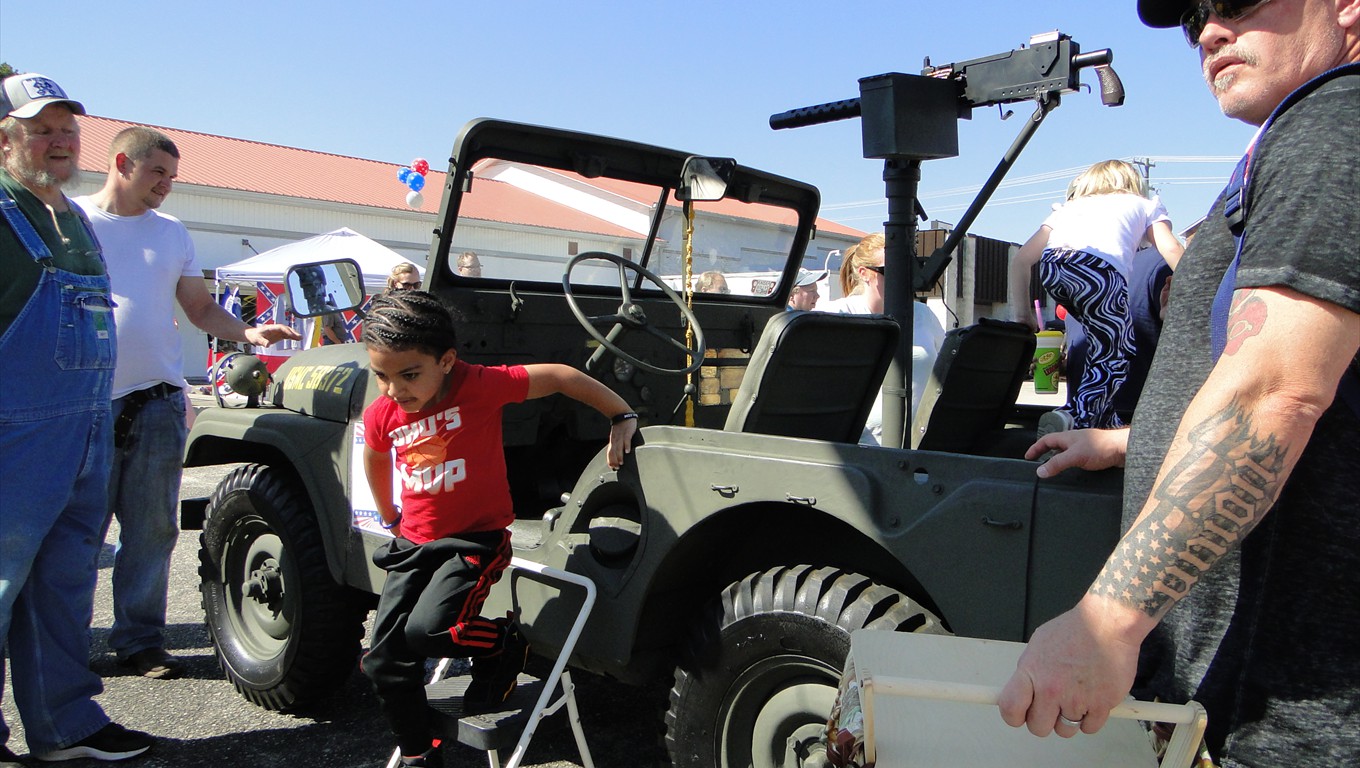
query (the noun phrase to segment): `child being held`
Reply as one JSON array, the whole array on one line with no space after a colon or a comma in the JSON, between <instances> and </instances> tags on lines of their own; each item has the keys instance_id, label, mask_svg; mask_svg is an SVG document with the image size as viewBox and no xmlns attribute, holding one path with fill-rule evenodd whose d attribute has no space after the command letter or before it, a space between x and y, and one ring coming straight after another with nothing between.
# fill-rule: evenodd
<instances>
[{"instance_id":1,"label":"child being held","mask_svg":"<svg viewBox=\"0 0 1360 768\"><path fill-rule=\"evenodd\" d=\"M1129 163L1111 159L1094 165L1075 179L1069 187L1066 203L1053 212L1010 263L1011 318L1038 330L1029 300L1031 267L1038 262L1041 285L1080 324L1087 334L1087 364L1068 404L1041 418L1040 433L1077 428L1110 428L1124 425L1114 410L1114 395L1125 379L1134 352L1132 323L1128 309L1128 277L1134 254L1144 237L1152 243L1174 270L1184 249L1172 231L1169 217L1159 199L1147 199L1143 177Z\"/></svg>"},{"instance_id":2,"label":"child being held","mask_svg":"<svg viewBox=\"0 0 1360 768\"><path fill-rule=\"evenodd\" d=\"M402 766L442 766L429 724L423 685L426 658L472 657L472 679L464 698L467 709L494 707L508 698L527 659L529 646L511 618L486 619L479 615L484 599L511 559L509 525L514 519L502 444L502 409L507 404L560 393L593 407L611 420L607 463L617 469L630 449L638 418L621 397L588 375L565 365L480 366L458 360L453 316L431 293L411 290L376 296L364 323L362 336L381 395L365 411L365 471L384 525L396 538L373 554L374 563L389 573L376 612L370 649L361 662L399 745ZM394 448L396 470L401 481L401 509L391 502Z\"/></svg>"}]
</instances>

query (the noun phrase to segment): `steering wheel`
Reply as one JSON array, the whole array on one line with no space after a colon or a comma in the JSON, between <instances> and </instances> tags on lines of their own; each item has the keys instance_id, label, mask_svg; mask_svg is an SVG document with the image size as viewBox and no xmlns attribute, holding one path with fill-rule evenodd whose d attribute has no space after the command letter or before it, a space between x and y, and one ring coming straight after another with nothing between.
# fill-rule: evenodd
<instances>
[{"instance_id":1,"label":"steering wheel","mask_svg":"<svg viewBox=\"0 0 1360 768\"><path fill-rule=\"evenodd\" d=\"M658 374L687 375L699 369L704 361L705 344L703 333L694 315L681 296L663 282L660 277L636 263L606 252L585 252L574 257L567 266L563 279L564 296L574 316L590 335L601 345L587 362L587 369L592 370L597 366L606 351L642 370ZM587 316L579 306L572 288L571 274L574 269L584 261L605 261L614 264L618 269L622 301L614 315ZM680 311L694 332L694 346L690 347L660 331L651 324L641 306L633 302L631 295L629 271L636 273L660 289ZM661 368L622 350L616 342L628 330L641 330L653 335L690 357L693 361L684 368ZM608 334L602 334L596 325L614 323Z\"/></svg>"}]
</instances>

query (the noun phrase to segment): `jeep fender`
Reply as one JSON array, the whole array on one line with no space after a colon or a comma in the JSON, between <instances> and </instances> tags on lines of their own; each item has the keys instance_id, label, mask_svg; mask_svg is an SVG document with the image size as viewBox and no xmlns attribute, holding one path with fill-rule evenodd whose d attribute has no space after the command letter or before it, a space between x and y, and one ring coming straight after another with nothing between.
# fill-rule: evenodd
<instances>
[{"instance_id":1,"label":"jeep fender","mask_svg":"<svg viewBox=\"0 0 1360 768\"><path fill-rule=\"evenodd\" d=\"M348 479L341 470L350 466L353 424L325 420L280 409L246 409L212 408L201 412L195 422L186 447L184 467L241 462L267 464L294 474L303 486L314 507L329 570L337 582L376 593L359 535L351 527Z\"/></svg>"}]
</instances>

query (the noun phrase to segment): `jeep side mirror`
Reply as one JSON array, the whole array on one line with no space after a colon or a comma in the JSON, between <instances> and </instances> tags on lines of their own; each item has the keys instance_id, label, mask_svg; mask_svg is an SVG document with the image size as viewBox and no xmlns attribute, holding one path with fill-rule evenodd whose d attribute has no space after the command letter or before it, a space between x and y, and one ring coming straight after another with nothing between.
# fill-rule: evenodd
<instances>
[{"instance_id":1,"label":"jeep side mirror","mask_svg":"<svg viewBox=\"0 0 1360 768\"><path fill-rule=\"evenodd\" d=\"M286 273L285 282L288 306L293 314L302 317L313 317L341 311L357 309L364 302L363 279L358 263L351 259L338 260L291 266Z\"/></svg>"},{"instance_id":2,"label":"jeep side mirror","mask_svg":"<svg viewBox=\"0 0 1360 768\"><path fill-rule=\"evenodd\" d=\"M681 182L675 197L682 202L722 200L736 167L735 159L692 156L686 159L681 174Z\"/></svg>"}]
</instances>

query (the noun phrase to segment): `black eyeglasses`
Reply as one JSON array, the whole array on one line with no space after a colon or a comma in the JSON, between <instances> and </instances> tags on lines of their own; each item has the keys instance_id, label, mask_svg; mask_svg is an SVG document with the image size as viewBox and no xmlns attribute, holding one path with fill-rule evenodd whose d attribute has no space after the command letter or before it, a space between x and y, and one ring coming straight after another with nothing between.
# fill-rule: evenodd
<instances>
[{"instance_id":1,"label":"black eyeglasses","mask_svg":"<svg viewBox=\"0 0 1360 768\"><path fill-rule=\"evenodd\" d=\"M885 265L866 265L865 269L866 268L880 275L885 275Z\"/></svg>"},{"instance_id":2,"label":"black eyeglasses","mask_svg":"<svg viewBox=\"0 0 1360 768\"><path fill-rule=\"evenodd\" d=\"M1196 0L1181 17L1181 25L1191 48L1199 48L1199 39L1208 21L1211 14L1225 21L1233 21L1243 19L1271 0Z\"/></svg>"}]
</instances>

